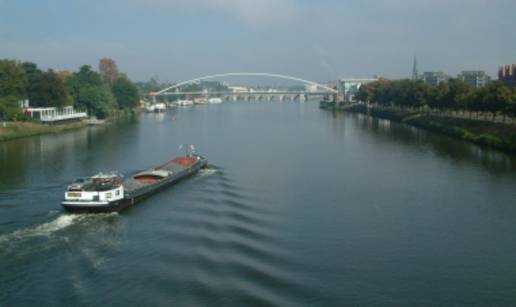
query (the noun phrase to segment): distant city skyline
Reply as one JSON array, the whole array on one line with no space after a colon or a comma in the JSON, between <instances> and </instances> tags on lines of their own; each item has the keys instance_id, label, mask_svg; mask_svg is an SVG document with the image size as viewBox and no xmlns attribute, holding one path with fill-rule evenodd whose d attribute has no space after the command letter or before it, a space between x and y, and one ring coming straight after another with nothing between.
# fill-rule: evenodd
<instances>
[{"instance_id":1,"label":"distant city skyline","mask_svg":"<svg viewBox=\"0 0 516 307\"><path fill-rule=\"evenodd\" d=\"M24 1L0 0L0 57L34 62L43 68L53 68L59 70L77 70L80 65L87 64L97 68L99 58L106 57L114 59L121 70L137 81L144 81L156 75L162 82L176 82L213 73L236 72L267 72L291 75L312 80L327 81L352 77L356 78L378 76L389 78L411 78L414 56L417 57L419 74L426 71L442 71L454 76L465 70L483 70L495 79L500 65L516 63L516 40L512 39L516 21L513 15L516 10L516 2L511 0L451 0L447 1L373 0L324 0L320 1L296 0L196 0L186 1L170 0L112 0L100 1L28 0Z\"/></svg>"}]
</instances>

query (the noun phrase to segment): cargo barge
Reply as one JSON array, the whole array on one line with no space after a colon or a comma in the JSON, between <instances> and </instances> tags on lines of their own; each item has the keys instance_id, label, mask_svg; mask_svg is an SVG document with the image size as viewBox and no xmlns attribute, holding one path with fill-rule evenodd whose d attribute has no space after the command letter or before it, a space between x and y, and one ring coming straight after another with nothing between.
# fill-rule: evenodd
<instances>
[{"instance_id":1,"label":"cargo barge","mask_svg":"<svg viewBox=\"0 0 516 307\"><path fill-rule=\"evenodd\" d=\"M143 199L179 181L196 173L201 169L206 167L208 162L206 158L189 151L185 156L181 156L169 161L162 165L141 171L123 180L121 175L113 173L109 174L100 174L87 178L78 179L68 187L65 193L65 198L61 204L67 211L75 213L95 213L118 212L134 205Z\"/></svg>"}]
</instances>

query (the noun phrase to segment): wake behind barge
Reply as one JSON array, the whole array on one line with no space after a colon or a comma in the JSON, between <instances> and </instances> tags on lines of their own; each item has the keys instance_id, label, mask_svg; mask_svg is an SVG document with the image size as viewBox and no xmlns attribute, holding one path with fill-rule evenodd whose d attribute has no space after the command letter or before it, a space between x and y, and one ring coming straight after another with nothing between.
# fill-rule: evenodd
<instances>
[{"instance_id":1,"label":"wake behind barge","mask_svg":"<svg viewBox=\"0 0 516 307\"><path fill-rule=\"evenodd\" d=\"M89 178L77 180L67 188L64 199L61 204L67 211L75 213L95 213L118 212L132 206L142 199L167 187L183 179L196 173L201 169L206 167L208 162L205 158L199 155L189 153L185 156L178 157L158 167L144 170L124 180L117 174L99 174Z\"/></svg>"}]
</instances>

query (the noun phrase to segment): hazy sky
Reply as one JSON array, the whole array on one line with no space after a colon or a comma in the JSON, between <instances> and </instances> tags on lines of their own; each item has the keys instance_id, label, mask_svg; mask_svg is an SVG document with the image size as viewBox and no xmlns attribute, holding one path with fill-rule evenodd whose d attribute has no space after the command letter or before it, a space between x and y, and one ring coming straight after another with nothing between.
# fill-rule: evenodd
<instances>
[{"instance_id":1,"label":"hazy sky","mask_svg":"<svg viewBox=\"0 0 516 307\"><path fill-rule=\"evenodd\" d=\"M76 70L82 63L96 66L100 57L110 57L134 80L144 80L157 75L161 81L178 81L210 74L228 72L266 72L286 74L317 81L333 80L342 77L367 77L378 75L390 78L410 77L413 55L418 57L420 71L442 70L454 75L463 70L484 70L495 76L498 64L516 62L516 0L184 0L0 0L0 57L32 61L44 68Z\"/></svg>"}]
</instances>

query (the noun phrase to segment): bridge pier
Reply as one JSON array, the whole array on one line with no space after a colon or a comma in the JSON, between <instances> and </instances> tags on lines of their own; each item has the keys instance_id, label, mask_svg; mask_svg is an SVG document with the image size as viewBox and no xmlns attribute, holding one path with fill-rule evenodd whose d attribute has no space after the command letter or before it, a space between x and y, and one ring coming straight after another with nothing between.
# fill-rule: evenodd
<instances>
[{"instance_id":1,"label":"bridge pier","mask_svg":"<svg viewBox=\"0 0 516 307\"><path fill-rule=\"evenodd\" d=\"M335 100L341 98L335 94L331 94L327 92L311 92L289 91L252 91L247 93L221 92L176 92L157 95L153 94L149 96L151 103L176 101L178 99L191 99L201 97L203 97L207 99L211 97L219 97L224 101L264 101L269 102L278 100L279 101L308 101L311 97L319 99L325 98L327 100Z\"/></svg>"}]
</instances>

